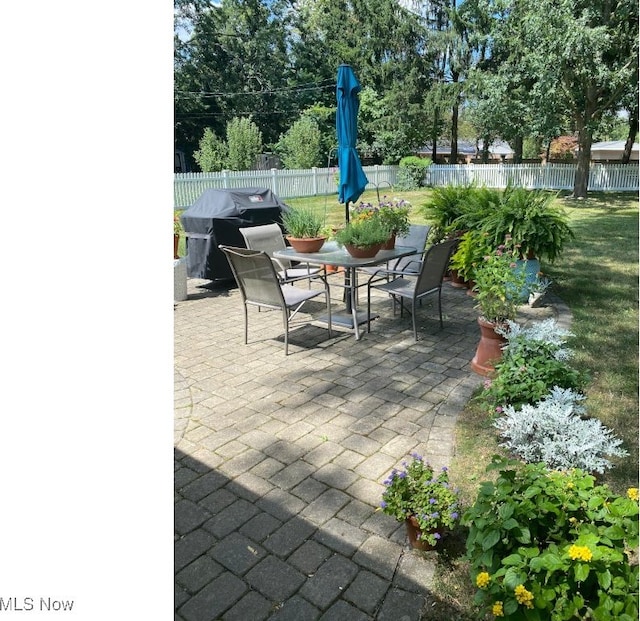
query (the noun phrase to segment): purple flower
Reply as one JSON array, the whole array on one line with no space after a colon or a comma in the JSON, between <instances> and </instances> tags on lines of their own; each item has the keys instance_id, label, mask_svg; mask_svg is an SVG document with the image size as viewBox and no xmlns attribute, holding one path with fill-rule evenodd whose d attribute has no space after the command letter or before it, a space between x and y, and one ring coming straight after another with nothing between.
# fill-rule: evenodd
<instances>
[{"instance_id":1,"label":"purple flower","mask_svg":"<svg viewBox=\"0 0 640 621\"><path fill-rule=\"evenodd\" d=\"M416 452L412 452L411 455L413 458L419 461L422 461L423 457Z\"/></svg>"},{"instance_id":2,"label":"purple flower","mask_svg":"<svg viewBox=\"0 0 640 621\"><path fill-rule=\"evenodd\" d=\"M443 466L442 469L443 472L447 472L448 470L449 469L445 466Z\"/></svg>"},{"instance_id":3,"label":"purple flower","mask_svg":"<svg viewBox=\"0 0 640 621\"><path fill-rule=\"evenodd\" d=\"M387 503L384 501L383 500L380 504L381 509L382 508L386 508L387 507Z\"/></svg>"},{"instance_id":4,"label":"purple flower","mask_svg":"<svg viewBox=\"0 0 640 621\"><path fill-rule=\"evenodd\" d=\"M453 520L457 519L459 515L457 512L452 512L450 515Z\"/></svg>"},{"instance_id":5,"label":"purple flower","mask_svg":"<svg viewBox=\"0 0 640 621\"><path fill-rule=\"evenodd\" d=\"M436 532L435 534L434 532L434 538L438 540L442 537L441 536L440 533Z\"/></svg>"},{"instance_id":6,"label":"purple flower","mask_svg":"<svg viewBox=\"0 0 640 621\"><path fill-rule=\"evenodd\" d=\"M431 503L432 505L437 503L437 500L434 498L430 498L429 501L430 505Z\"/></svg>"},{"instance_id":7,"label":"purple flower","mask_svg":"<svg viewBox=\"0 0 640 621\"><path fill-rule=\"evenodd\" d=\"M391 485L392 481L391 479L385 479L383 482L384 485Z\"/></svg>"},{"instance_id":8,"label":"purple flower","mask_svg":"<svg viewBox=\"0 0 640 621\"><path fill-rule=\"evenodd\" d=\"M406 478L407 474L406 472L402 472L398 474L399 478L404 479Z\"/></svg>"},{"instance_id":9,"label":"purple flower","mask_svg":"<svg viewBox=\"0 0 640 621\"><path fill-rule=\"evenodd\" d=\"M439 512L435 511L437 512L432 513L430 517L436 519L434 518L438 518L440 517Z\"/></svg>"}]
</instances>

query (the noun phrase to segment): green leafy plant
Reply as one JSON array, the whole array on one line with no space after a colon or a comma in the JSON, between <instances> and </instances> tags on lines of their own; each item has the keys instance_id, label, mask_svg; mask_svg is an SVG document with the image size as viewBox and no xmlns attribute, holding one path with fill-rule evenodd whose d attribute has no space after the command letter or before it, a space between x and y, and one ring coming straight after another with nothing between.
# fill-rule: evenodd
<instances>
[{"instance_id":1,"label":"green leafy plant","mask_svg":"<svg viewBox=\"0 0 640 621\"><path fill-rule=\"evenodd\" d=\"M335 237L336 241L342 245L352 245L360 248L378 245L386 242L389 236L389 232L376 215L373 216L348 222L345 226L336 232Z\"/></svg>"},{"instance_id":2,"label":"green leafy plant","mask_svg":"<svg viewBox=\"0 0 640 621\"><path fill-rule=\"evenodd\" d=\"M377 205L362 202L352 210L354 220L361 219L365 219L373 215L377 215L383 225L388 230L389 234L404 235L408 234L410 227L410 221L409 216L411 208L411 204L407 201L395 198L391 199L384 195Z\"/></svg>"},{"instance_id":3,"label":"green leafy plant","mask_svg":"<svg viewBox=\"0 0 640 621\"><path fill-rule=\"evenodd\" d=\"M426 170L432 163L431 159L427 158L423 158L416 156L407 156L400 159L399 163L398 178L396 184L399 189L404 190L415 190L424 185L425 174Z\"/></svg>"},{"instance_id":4,"label":"green leafy plant","mask_svg":"<svg viewBox=\"0 0 640 621\"><path fill-rule=\"evenodd\" d=\"M282 210L281 218L284 226L290 236L296 238L315 238L320 236L324 226L324 221L316 212L311 209L300 207Z\"/></svg>"},{"instance_id":5,"label":"green leafy plant","mask_svg":"<svg viewBox=\"0 0 640 621\"><path fill-rule=\"evenodd\" d=\"M473 291L477 292L476 301L476 307L487 322L499 324L515 319L521 293L526 283L526 278L524 266L518 266L516 262L519 254L519 249L512 241L507 238L506 242L498 246L496 250L485 256L481 262L474 266L474 284Z\"/></svg>"},{"instance_id":6,"label":"green leafy plant","mask_svg":"<svg viewBox=\"0 0 640 621\"><path fill-rule=\"evenodd\" d=\"M459 276L466 281L471 281L475 280L475 268L483 262L485 256L491 253L492 249L488 243L488 236L479 230L470 230L462 235L458 244L456 252L452 255L450 263L451 269L456 270Z\"/></svg>"},{"instance_id":7,"label":"green leafy plant","mask_svg":"<svg viewBox=\"0 0 640 621\"><path fill-rule=\"evenodd\" d=\"M432 227L430 238L433 244L441 241L454 232L456 220L465 214L465 206L471 194L476 189L472 186L458 186L449 185L434 188L429 201L420 206L422 213L426 220L431 223Z\"/></svg>"},{"instance_id":8,"label":"green leafy plant","mask_svg":"<svg viewBox=\"0 0 640 621\"><path fill-rule=\"evenodd\" d=\"M490 240L496 245L510 235L514 242L521 246L522 255L526 257L535 257L553 262L562 252L566 243L575 237L568 223L568 217L562 208L554 202L556 194L541 190L529 190L519 187L508 186L504 191L502 199L496 209L486 215L481 224L482 229L489 234Z\"/></svg>"},{"instance_id":9,"label":"green leafy plant","mask_svg":"<svg viewBox=\"0 0 640 621\"><path fill-rule=\"evenodd\" d=\"M173 222L174 226L174 235L179 235L182 233L183 229L180 219L180 213L182 212L174 211L174 218Z\"/></svg>"},{"instance_id":10,"label":"green leafy plant","mask_svg":"<svg viewBox=\"0 0 640 621\"><path fill-rule=\"evenodd\" d=\"M383 512L402 522L412 516L416 518L424 540L435 546L444 530L452 528L459 518L458 498L456 493L450 486L447 468L443 468L438 474L434 474L433 468L417 453L411 453L411 462L403 461L403 470L399 471L394 469L383 483L386 487L380 507Z\"/></svg>"},{"instance_id":11,"label":"green leafy plant","mask_svg":"<svg viewBox=\"0 0 640 621\"><path fill-rule=\"evenodd\" d=\"M478 589L475 601L493 615L511 621L581 620L614 621L633 621L638 617L638 565L630 561L631 551L638 546L638 489L629 489L626 497L616 495L605 485L596 485L594 477L578 469L564 472L550 470L542 464L523 464L495 456L487 471L499 471L495 481L482 483L476 501L463 515L463 523L469 527L466 547L473 578Z\"/></svg>"},{"instance_id":12,"label":"green leafy plant","mask_svg":"<svg viewBox=\"0 0 640 621\"><path fill-rule=\"evenodd\" d=\"M584 388L588 379L586 374L575 369L569 364L573 354L572 350L566 347L566 341L572 334L558 327L554 319L548 319L523 328L513 321L508 321L505 327L497 329L506 339L501 358L495 365L495 375L486 381L480 397L486 404L489 410L501 412L504 407L511 406L518 409L525 404L535 404L548 394L554 386L579 392Z\"/></svg>"}]
</instances>

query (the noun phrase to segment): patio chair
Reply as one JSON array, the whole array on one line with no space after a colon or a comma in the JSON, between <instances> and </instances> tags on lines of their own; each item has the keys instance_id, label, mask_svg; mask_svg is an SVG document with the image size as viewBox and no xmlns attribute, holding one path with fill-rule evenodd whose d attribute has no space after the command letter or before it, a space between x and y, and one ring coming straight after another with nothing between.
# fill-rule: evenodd
<instances>
[{"instance_id":1,"label":"patio chair","mask_svg":"<svg viewBox=\"0 0 640 621\"><path fill-rule=\"evenodd\" d=\"M285 249L286 245L279 225L275 223L271 224L250 227L244 227L239 229L242 236L248 249L257 250L265 252L271 257L272 261L276 264L280 281L284 283L288 283L300 280L309 279L309 285L312 278L317 277L321 277L325 274L323 268L306 265L295 266L289 261L272 257L273 252Z\"/></svg>"},{"instance_id":2,"label":"patio chair","mask_svg":"<svg viewBox=\"0 0 640 621\"><path fill-rule=\"evenodd\" d=\"M396 238L396 245L401 246L415 247L419 250L416 254L399 258L394 261L390 262L385 266L378 266L361 268L361 271L370 275L369 281L384 280L390 280L390 277L395 275L416 276L420 271L428 235L431 228L431 225L410 225L409 233L405 236Z\"/></svg>"},{"instance_id":3,"label":"patio chair","mask_svg":"<svg viewBox=\"0 0 640 621\"><path fill-rule=\"evenodd\" d=\"M394 314L395 312L395 302L399 300L402 316L405 299L411 300L411 310L414 338L417 343L416 312L418 304L425 297L431 294L437 293L439 314L440 328L443 327L441 299L441 293L443 278L449 263L451 255L455 250L459 240L455 239L431 246L425 255L420 271L415 278L398 277L393 280L379 284L375 284L370 280L367 284L367 331L370 332L371 302L371 289L374 288L385 292L392 296L394 303Z\"/></svg>"},{"instance_id":4,"label":"patio chair","mask_svg":"<svg viewBox=\"0 0 640 621\"><path fill-rule=\"evenodd\" d=\"M324 289L304 289L280 282L272 261L266 252L220 245L219 249L226 255L242 296L244 312L244 343L248 343L248 306L255 306L259 308L281 309L285 331L285 355L288 355L288 338L290 321L306 301L324 293L326 301L329 339L332 335L330 296L328 283L324 277Z\"/></svg>"}]
</instances>

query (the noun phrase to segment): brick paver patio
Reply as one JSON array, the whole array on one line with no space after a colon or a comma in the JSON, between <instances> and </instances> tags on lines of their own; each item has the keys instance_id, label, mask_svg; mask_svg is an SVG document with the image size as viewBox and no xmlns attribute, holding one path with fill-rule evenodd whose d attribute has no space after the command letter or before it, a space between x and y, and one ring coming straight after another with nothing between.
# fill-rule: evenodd
<instances>
[{"instance_id":1,"label":"brick paver patio","mask_svg":"<svg viewBox=\"0 0 640 621\"><path fill-rule=\"evenodd\" d=\"M187 621L240 620L349 620L411 621L420 619L433 594L434 554L414 551L406 544L404 526L376 510L383 490L382 480L410 451L418 451L437 467L448 465L455 452L453 430L457 417L482 378L469 369L479 336L473 298L445 283L443 290L444 330L439 330L436 307L429 299L419 311L419 343L413 341L410 317L393 316L389 298L376 296L374 308L381 315L359 342L348 332L336 332L330 341L322 325L294 325L290 334L290 356L284 357L281 313L251 311L248 346L244 346L241 303L238 289L223 287L203 288L208 281L188 280L189 299L175 306L175 618ZM322 313L323 302L310 301L305 308L313 317ZM342 289L332 286L333 309L340 310ZM558 309L551 307L533 313L548 315Z\"/></svg>"}]
</instances>

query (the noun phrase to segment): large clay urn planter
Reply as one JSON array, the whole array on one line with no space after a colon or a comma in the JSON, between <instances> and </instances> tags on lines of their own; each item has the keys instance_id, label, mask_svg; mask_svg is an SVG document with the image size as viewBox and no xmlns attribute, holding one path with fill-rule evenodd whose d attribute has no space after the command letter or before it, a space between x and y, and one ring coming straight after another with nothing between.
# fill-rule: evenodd
<instances>
[{"instance_id":1,"label":"large clay urn planter","mask_svg":"<svg viewBox=\"0 0 640 621\"><path fill-rule=\"evenodd\" d=\"M364 247L355 246L348 244L344 244L348 252L352 257L357 258L373 258L378 252L381 248L382 244Z\"/></svg>"},{"instance_id":2,"label":"large clay urn planter","mask_svg":"<svg viewBox=\"0 0 640 621\"><path fill-rule=\"evenodd\" d=\"M326 237L306 238L296 238L289 236L286 237L290 244L297 252L304 253L314 253L319 251L322 247L327 238Z\"/></svg>"},{"instance_id":3,"label":"large clay urn planter","mask_svg":"<svg viewBox=\"0 0 640 621\"><path fill-rule=\"evenodd\" d=\"M414 516L410 516L405 522L409 542L412 548L425 551L436 550L436 546L431 544L426 540L421 539L421 531L417 520Z\"/></svg>"},{"instance_id":4,"label":"large clay urn planter","mask_svg":"<svg viewBox=\"0 0 640 621\"><path fill-rule=\"evenodd\" d=\"M506 339L494 331L495 324L487 321L480 316L477 320L480 327L481 336L477 348L476 353L471 362L471 367L473 371L483 376L487 376L495 370L494 363L500 359L502 355L502 346L506 343Z\"/></svg>"}]
</instances>

